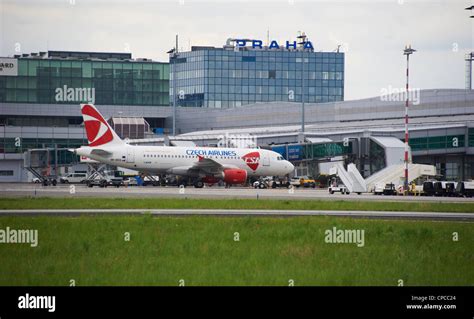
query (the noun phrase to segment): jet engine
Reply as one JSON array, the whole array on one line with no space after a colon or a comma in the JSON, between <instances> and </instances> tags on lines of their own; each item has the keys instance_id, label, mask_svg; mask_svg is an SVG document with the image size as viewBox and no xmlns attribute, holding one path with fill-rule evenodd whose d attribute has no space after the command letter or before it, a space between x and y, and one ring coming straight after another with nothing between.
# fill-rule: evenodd
<instances>
[{"instance_id":1,"label":"jet engine","mask_svg":"<svg viewBox=\"0 0 474 319\"><path fill-rule=\"evenodd\" d=\"M228 184L243 184L245 183L247 178L247 174L246 170L242 169L225 169L223 172L223 180Z\"/></svg>"}]
</instances>

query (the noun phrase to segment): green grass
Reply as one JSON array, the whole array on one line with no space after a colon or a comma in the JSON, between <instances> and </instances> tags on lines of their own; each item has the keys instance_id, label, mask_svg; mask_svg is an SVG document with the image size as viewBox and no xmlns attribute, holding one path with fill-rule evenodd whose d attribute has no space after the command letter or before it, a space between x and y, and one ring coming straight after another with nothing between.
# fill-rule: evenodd
<instances>
[{"instance_id":1,"label":"green grass","mask_svg":"<svg viewBox=\"0 0 474 319\"><path fill-rule=\"evenodd\" d=\"M33 248L26 244L0 244L0 285L68 285L72 278L79 285L177 285L181 278L188 285L287 285L290 278L297 285L396 285L401 278L405 285L474 285L474 224L453 222L374 220L327 217L276 218L272 217L155 217L144 215L138 216L22 217L0 216L0 229L39 229L39 247ZM474 203L392 202L296 200L286 200L139 198L1 198L0 209L95 208L141 208L145 209L182 208L235 209L293 209L427 211L474 212ZM326 230L333 227L340 229L360 229L365 231L365 246L360 248L353 244L329 244L324 241ZM124 232L131 232L131 242L124 241ZM234 242L234 232L240 232L240 242ZM459 242L452 241L453 232L459 233Z\"/></svg>"},{"instance_id":2,"label":"green grass","mask_svg":"<svg viewBox=\"0 0 474 319\"><path fill-rule=\"evenodd\" d=\"M179 280L184 279L186 285L287 285L290 278L298 285L384 285L395 286L401 278L405 285L474 285L474 223L418 221L391 221L325 217L276 218L272 217L153 217L149 215L132 216L28 217L0 216L0 229L39 229L39 245L35 249L26 244L0 244L0 285L68 285L73 278L77 285L178 285ZM365 229L365 246L360 248L353 244L329 244L325 242L325 229ZM40 207L34 203L49 203L46 199L22 201L21 207ZM144 207L153 203L159 204L161 200L134 201ZM2 208L10 207L11 200L1 200ZM131 232L130 242L124 240L124 232ZM459 233L459 242L452 241L453 232ZM234 232L239 232L241 241L234 241ZM119 206L130 201L116 200ZM78 207L78 201L73 201L70 206ZM212 202L197 201L211 206ZM92 202L85 207L94 207ZM239 207L246 206L240 201Z\"/></svg>"},{"instance_id":3,"label":"green grass","mask_svg":"<svg viewBox=\"0 0 474 319\"><path fill-rule=\"evenodd\" d=\"M419 211L442 212L474 212L474 203L418 202L397 202L326 200L277 200L263 199L259 200L253 199L203 199L169 198L74 198L44 198L21 197L17 198L0 198L0 209L49 209L110 208L163 209L167 208L182 209L280 209L303 210L366 210L389 211Z\"/></svg>"}]
</instances>

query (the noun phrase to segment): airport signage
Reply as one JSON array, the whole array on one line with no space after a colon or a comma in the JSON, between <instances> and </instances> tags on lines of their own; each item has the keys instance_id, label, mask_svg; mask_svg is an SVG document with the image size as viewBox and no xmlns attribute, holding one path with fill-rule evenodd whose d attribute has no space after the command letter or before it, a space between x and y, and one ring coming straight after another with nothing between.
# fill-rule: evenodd
<instances>
[{"instance_id":1,"label":"airport signage","mask_svg":"<svg viewBox=\"0 0 474 319\"><path fill-rule=\"evenodd\" d=\"M303 156L303 150L302 145L283 145L285 146L280 146L272 147L272 151L276 152L282 155L286 160L293 161L297 161L302 160Z\"/></svg>"},{"instance_id":2,"label":"airport signage","mask_svg":"<svg viewBox=\"0 0 474 319\"><path fill-rule=\"evenodd\" d=\"M302 160L302 146L300 145L289 145L288 148L288 160L291 161L295 161Z\"/></svg>"},{"instance_id":3,"label":"airport signage","mask_svg":"<svg viewBox=\"0 0 474 319\"><path fill-rule=\"evenodd\" d=\"M18 60L13 58L0 58L0 76L17 76L18 74Z\"/></svg>"},{"instance_id":4,"label":"airport signage","mask_svg":"<svg viewBox=\"0 0 474 319\"><path fill-rule=\"evenodd\" d=\"M248 45L254 49L263 49L263 41L261 40L236 39L235 42L237 47L245 47ZM267 49L280 49L282 46L286 49L288 50L293 49L297 50L297 41L288 41L283 45L279 44L276 40L272 40L269 45ZM303 48L306 49L314 50L314 48L311 41L306 41L304 44Z\"/></svg>"}]
</instances>

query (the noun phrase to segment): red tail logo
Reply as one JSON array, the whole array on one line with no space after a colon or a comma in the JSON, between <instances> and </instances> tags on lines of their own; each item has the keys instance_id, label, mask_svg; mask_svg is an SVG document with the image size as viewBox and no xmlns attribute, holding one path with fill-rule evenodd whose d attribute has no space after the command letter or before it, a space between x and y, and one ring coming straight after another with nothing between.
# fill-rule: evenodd
<instances>
[{"instance_id":1,"label":"red tail logo","mask_svg":"<svg viewBox=\"0 0 474 319\"><path fill-rule=\"evenodd\" d=\"M245 162L253 171L257 170L258 166L259 166L260 156L259 152L252 152L243 156L243 158Z\"/></svg>"},{"instance_id":2,"label":"red tail logo","mask_svg":"<svg viewBox=\"0 0 474 319\"><path fill-rule=\"evenodd\" d=\"M81 111L83 115L85 127L89 144L89 146L97 146L102 145L108 143L113 140L113 135L110 128L108 124L98 112L92 106L88 105L84 105Z\"/></svg>"}]
</instances>

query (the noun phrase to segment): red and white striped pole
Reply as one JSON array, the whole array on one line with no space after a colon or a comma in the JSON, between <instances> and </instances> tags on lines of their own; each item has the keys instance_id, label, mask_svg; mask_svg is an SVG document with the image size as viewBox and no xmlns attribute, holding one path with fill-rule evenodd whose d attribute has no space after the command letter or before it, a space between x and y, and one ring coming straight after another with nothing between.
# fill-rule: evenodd
<instances>
[{"instance_id":1,"label":"red and white striped pole","mask_svg":"<svg viewBox=\"0 0 474 319\"><path fill-rule=\"evenodd\" d=\"M409 119L408 115L409 101L409 56L413 53L417 51L413 49L412 50L411 45L407 45L404 50L404 55L408 56L407 57L406 78L406 90L405 113L405 154L404 158L405 164L405 181L404 186L405 194L408 194L409 187L408 185L409 155L409 136L408 125Z\"/></svg>"}]
</instances>

